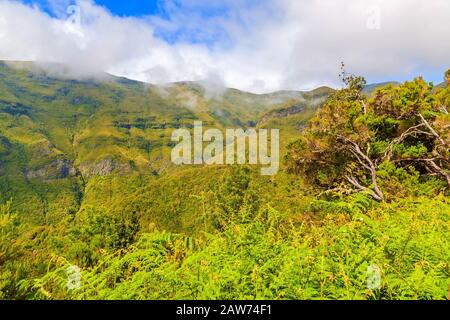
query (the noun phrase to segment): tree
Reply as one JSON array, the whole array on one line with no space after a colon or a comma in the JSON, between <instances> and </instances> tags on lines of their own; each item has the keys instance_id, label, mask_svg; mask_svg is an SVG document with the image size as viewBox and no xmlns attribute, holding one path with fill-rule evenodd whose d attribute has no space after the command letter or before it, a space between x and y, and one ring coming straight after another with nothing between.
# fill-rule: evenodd
<instances>
[{"instance_id":1,"label":"tree","mask_svg":"<svg viewBox=\"0 0 450 320\"><path fill-rule=\"evenodd\" d=\"M370 100L361 93L366 83L364 78L346 74L343 64L342 77L345 87L335 93L317 113L300 139L289 145L286 158L289 171L298 173L305 177L307 182L328 192L340 191L344 193L361 192L369 193L374 199L381 201L386 198L379 185L377 172L381 163L389 161L400 167L412 167L425 175L439 176L445 179L450 187L448 136L448 114L442 111L432 92L433 86L420 78L399 86L388 86L378 90Z\"/></svg>"},{"instance_id":2,"label":"tree","mask_svg":"<svg viewBox=\"0 0 450 320\"><path fill-rule=\"evenodd\" d=\"M446 110L432 92L433 88L432 84L426 84L423 79L419 78L412 82L407 82L400 87L383 89L378 91L372 103L375 116L385 121L389 120L395 124L395 129L389 138L389 142L383 154L383 160L391 161L400 166L413 166L417 170L426 174L444 178L450 187L449 158L449 129L450 119Z\"/></svg>"}]
</instances>

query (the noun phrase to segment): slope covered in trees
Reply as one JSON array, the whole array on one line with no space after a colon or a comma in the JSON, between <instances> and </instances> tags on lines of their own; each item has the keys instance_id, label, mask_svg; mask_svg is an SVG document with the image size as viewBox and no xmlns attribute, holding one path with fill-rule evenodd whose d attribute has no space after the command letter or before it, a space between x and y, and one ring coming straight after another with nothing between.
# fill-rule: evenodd
<instances>
[{"instance_id":1,"label":"slope covered in trees","mask_svg":"<svg viewBox=\"0 0 450 320\"><path fill-rule=\"evenodd\" d=\"M202 89L191 84L179 84L162 94L118 78L100 83L70 82L43 77L36 81L36 74L28 71L11 71L3 65L0 86L1 97L0 106L0 299L419 299L447 299L450 271L449 137L450 79L446 73L446 85L436 88L420 79L379 88L369 97L364 91L365 79L342 73L346 87L333 93L318 111L314 103L304 106L290 93L284 92L265 98L231 90L221 102L198 97L200 102L194 109L178 104L186 101L186 93ZM163 162L171 147L165 142L171 129L198 119L224 126L235 123L234 118L282 129L282 152L286 155L282 170L274 177L262 177L254 167L240 166L174 167ZM68 286L69 270L80 269L80 287ZM379 272L380 284L369 286L370 270ZM226 105L237 101L248 101L233 110ZM151 143L150 151L138 145L145 142ZM254 110L245 110L253 102Z\"/></svg>"},{"instance_id":2,"label":"slope covered in trees","mask_svg":"<svg viewBox=\"0 0 450 320\"><path fill-rule=\"evenodd\" d=\"M365 84L364 78L347 75L344 70L343 79L347 87L337 92L317 113L300 139L290 145L287 157L289 169L302 175L313 185L329 192L351 193L358 192L366 192L379 201L385 200L383 189L388 189L393 193L402 191L402 181L390 181L402 172L406 174L415 174L425 181L438 184L440 179L444 181L442 188L450 186L450 116L448 112L448 88L441 89L434 93L432 85L419 78L401 85L390 85L376 91L373 97L369 99L361 93Z\"/></svg>"}]
</instances>

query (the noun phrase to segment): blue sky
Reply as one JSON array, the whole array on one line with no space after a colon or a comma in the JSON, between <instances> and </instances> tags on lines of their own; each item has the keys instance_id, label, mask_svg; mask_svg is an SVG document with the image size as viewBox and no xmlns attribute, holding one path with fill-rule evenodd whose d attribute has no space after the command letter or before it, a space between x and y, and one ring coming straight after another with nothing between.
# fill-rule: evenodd
<instances>
[{"instance_id":1,"label":"blue sky","mask_svg":"<svg viewBox=\"0 0 450 320\"><path fill-rule=\"evenodd\" d=\"M172 15L184 14L184 16L191 15L193 19L206 21L227 16L230 12L230 7L226 1L215 1L201 0L192 2L176 0L127 0L123 1L115 0L92 0L97 5L106 8L112 15L120 17L133 17L145 19L149 17L163 21L168 21ZM220 45L226 46L228 41L227 34L222 30L209 24L207 33L199 29L207 25L199 26L182 26L167 28L163 25L153 24L154 35L172 44L177 42L184 41L203 44L210 47L220 42ZM58 12L58 4L64 4L60 7L65 8L69 5L77 3L75 0L16 0L26 4L36 5L52 17L60 17L66 12ZM241 3L245 5L262 5L266 0L241 0Z\"/></svg>"},{"instance_id":2,"label":"blue sky","mask_svg":"<svg viewBox=\"0 0 450 320\"><path fill-rule=\"evenodd\" d=\"M96 4L107 8L112 14L119 16L129 16L140 17L148 15L156 15L164 17L167 16L166 10L171 7L177 7L192 11L193 9L198 13L205 17L224 14L228 8L227 2L208 2L207 0L194 2L190 5L186 5L183 1L169 0L127 0L123 1L115 0L93 0ZM55 3L62 2L69 4L73 4L77 1L39 0L23 0L22 3L32 4L36 4L43 8L48 14L54 14L52 7ZM244 0L241 2L252 3L262 3L265 1L252 1Z\"/></svg>"},{"instance_id":3,"label":"blue sky","mask_svg":"<svg viewBox=\"0 0 450 320\"><path fill-rule=\"evenodd\" d=\"M422 74L426 80L440 83L445 70L450 67L450 42L446 40L450 33L450 2L446 0L378 0L370 1L350 0L206 0L78 0L81 10L81 25L74 29L66 24L67 8L75 0L0 0L0 60L34 60L53 61L75 66L78 71L100 70L142 81L158 83L207 79L226 86L254 92L266 92L283 89L294 90L307 90L321 85L340 86L338 75L341 60L346 63L349 72L365 76L369 83L388 81L404 81ZM32 9L31 4L37 5L39 10Z\"/></svg>"},{"instance_id":4,"label":"blue sky","mask_svg":"<svg viewBox=\"0 0 450 320\"><path fill-rule=\"evenodd\" d=\"M112 0L95 0L97 4L105 7L115 15L124 16L142 16L147 15L160 14L162 8L159 0L128 0L124 1ZM53 15L54 13L52 10L52 4L56 1L46 0L23 0L24 3L32 4L36 4L43 8L46 12ZM76 3L73 0L72 3Z\"/></svg>"},{"instance_id":5,"label":"blue sky","mask_svg":"<svg viewBox=\"0 0 450 320\"><path fill-rule=\"evenodd\" d=\"M150 15L161 14L163 10L159 1L155 0L128 0L124 1L110 0L97 0L96 3L102 6L106 7L113 13L120 16L137 16ZM126 5L123 5L125 1Z\"/></svg>"}]
</instances>

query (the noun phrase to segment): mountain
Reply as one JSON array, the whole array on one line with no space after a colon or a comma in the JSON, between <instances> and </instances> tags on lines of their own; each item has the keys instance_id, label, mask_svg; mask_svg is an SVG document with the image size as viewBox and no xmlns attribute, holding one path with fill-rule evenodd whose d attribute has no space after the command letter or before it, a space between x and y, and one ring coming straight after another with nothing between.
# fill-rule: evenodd
<instances>
[{"instance_id":1,"label":"mountain","mask_svg":"<svg viewBox=\"0 0 450 320\"><path fill-rule=\"evenodd\" d=\"M305 109L316 109L331 90L318 89L310 92L285 91L259 95L225 88L215 93L196 82L183 82L162 86L157 86L106 75L100 80L65 80L52 77L30 63L0 63L0 104L2 137L11 145L19 144L24 150L24 157L30 160L29 165L25 170L28 177L56 178L70 175L78 171L87 176L108 174L116 167L125 172L137 169L150 169L159 170L166 157L171 146L171 131L181 127L191 127L194 120L202 120L205 124L219 128L230 127L251 127L268 120L271 116L279 117L275 110L282 108L291 108L290 114L300 113ZM46 169L43 159L61 169L54 173Z\"/></svg>"},{"instance_id":2,"label":"mountain","mask_svg":"<svg viewBox=\"0 0 450 320\"><path fill-rule=\"evenodd\" d=\"M366 85L362 92L366 95L369 96L371 96L376 90L386 86L391 85L395 86L401 84L398 82L394 81L391 81L387 82L375 83Z\"/></svg>"},{"instance_id":3,"label":"mountain","mask_svg":"<svg viewBox=\"0 0 450 320\"><path fill-rule=\"evenodd\" d=\"M163 189L167 198L179 200L147 205L159 222L166 221L174 229L184 230L193 224L188 211L195 207L190 196L193 191L215 188L223 175L223 167L200 168L188 166L175 167L170 160L170 152L174 144L171 140L171 133L178 128L191 128L196 120L203 121L205 127L224 128L280 128L281 156L289 142L295 140L317 110L335 90L327 87L321 87L311 91L282 91L266 94L255 94L202 82L181 82L164 85L154 85L105 74L93 78L69 79L63 66L54 65L50 68L30 62L0 62L0 203L14 198L14 205L35 223L48 223L77 212L84 206L94 204L110 206L115 210L134 203L147 203L142 197L159 198ZM115 203L114 192L130 194L130 200ZM369 93L387 83L368 85L364 92ZM145 185L144 191L129 187L129 185ZM181 192L182 180L190 186Z\"/></svg>"},{"instance_id":4,"label":"mountain","mask_svg":"<svg viewBox=\"0 0 450 320\"><path fill-rule=\"evenodd\" d=\"M447 86L448 85L444 82L443 82L439 84L434 87L435 90L440 89L445 89Z\"/></svg>"},{"instance_id":5,"label":"mountain","mask_svg":"<svg viewBox=\"0 0 450 320\"><path fill-rule=\"evenodd\" d=\"M429 85L420 79L386 92L383 99L373 100L374 109L365 115L356 107L351 89L339 91L329 108L320 107L335 90L323 87L308 92L282 91L259 95L202 82L182 82L158 86L104 74L74 80L65 66L3 61L0 65L0 299L289 299L348 298L349 294L356 299L446 299L448 292L448 265L450 244L447 240L450 203L445 180L429 172L446 164L442 177L448 172L447 152L436 135L448 140L448 112L425 113L434 134L422 131L400 141L416 124L414 116L392 118L396 105L402 110L417 107L427 111L432 98L449 107L450 90L438 90L429 99ZM256 166L194 165L175 166L170 160L171 134L177 128L191 129L195 120L202 120L205 127L228 128L280 128L282 169L274 176L262 176ZM366 288L374 269L384 275L381 289ZM386 201L374 201L373 181L377 182ZM427 169L410 157L424 157L436 165ZM309 131L302 131L319 108L322 121L314 121ZM392 144L393 161L379 161L387 149ZM364 89L368 95L384 84L373 84ZM79 278L79 288L68 287Z\"/></svg>"},{"instance_id":6,"label":"mountain","mask_svg":"<svg viewBox=\"0 0 450 320\"><path fill-rule=\"evenodd\" d=\"M94 79L87 78L78 80L64 78L65 72L60 72L56 75L39 65L28 62L0 62L0 203L14 197L14 204L38 222L59 219L69 212L77 212L85 199L91 198L93 203L105 194L99 188L104 178L113 175L123 176L124 184L128 177L138 176L155 177L166 175L167 182L183 170L202 180L199 170L191 172L186 168L174 168L170 160L170 151L173 146L171 135L174 130L181 127L192 128L194 120L200 120L208 127L224 128L245 127L272 127L281 128L282 147L291 138L295 137L320 105L333 90L326 88L320 88L309 92L283 91L266 94L255 94L227 88L222 88L199 82L182 82L158 86L104 74ZM54 207L60 213L53 217L48 217L48 212L55 212ZM211 176L212 168L204 171L205 177ZM52 70L65 70L60 66L53 66Z\"/></svg>"}]
</instances>

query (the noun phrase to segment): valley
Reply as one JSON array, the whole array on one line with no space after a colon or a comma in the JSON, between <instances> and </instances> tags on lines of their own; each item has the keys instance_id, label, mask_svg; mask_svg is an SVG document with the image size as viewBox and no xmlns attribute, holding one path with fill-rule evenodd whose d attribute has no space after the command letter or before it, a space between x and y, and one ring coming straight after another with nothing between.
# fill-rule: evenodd
<instances>
[{"instance_id":1,"label":"valley","mask_svg":"<svg viewBox=\"0 0 450 320\"><path fill-rule=\"evenodd\" d=\"M435 87L418 78L402 84L361 85L358 78L350 77L344 88L338 90L322 87L307 92L283 91L266 94L254 94L233 89L213 88L201 82L182 82L163 85L152 85L105 74L95 79L74 79L52 76L37 63L3 61L0 68L0 298L10 299L445 299L448 292L450 241L449 216L450 212L449 191L445 178L448 173L449 109L450 91L447 82ZM202 123L202 130L215 129L225 137L228 128L254 131L278 129L280 136L280 168L276 175L261 175L258 167L245 164L173 164L170 154L177 144L172 138L174 131L183 130L191 139L196 123ZM71 289L66 285L67 272L75 266L80 272L81 288ZM369 288L367 270L380 270L380 287Z\"/></svg>"}]
</instances>

